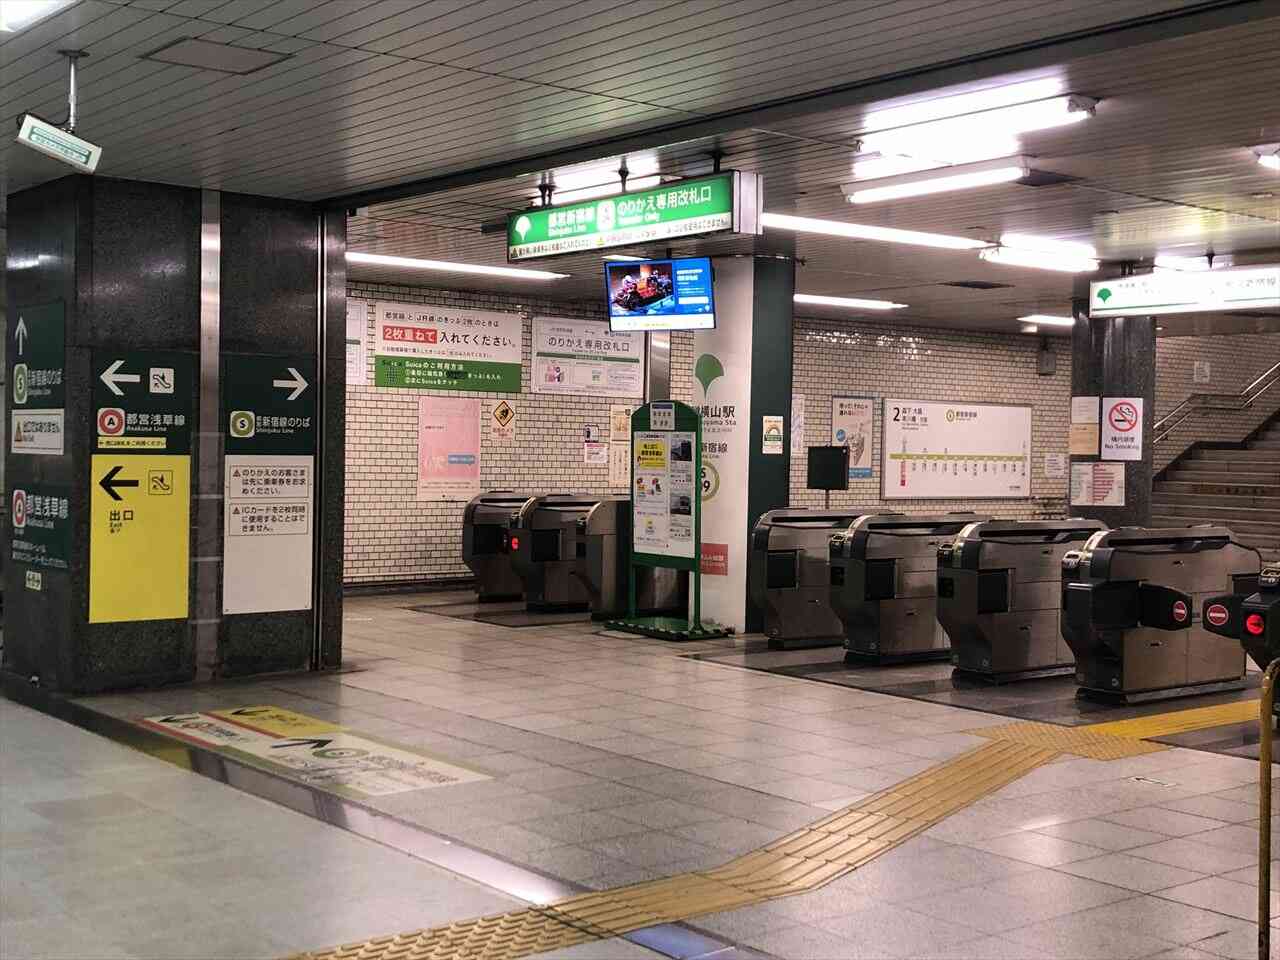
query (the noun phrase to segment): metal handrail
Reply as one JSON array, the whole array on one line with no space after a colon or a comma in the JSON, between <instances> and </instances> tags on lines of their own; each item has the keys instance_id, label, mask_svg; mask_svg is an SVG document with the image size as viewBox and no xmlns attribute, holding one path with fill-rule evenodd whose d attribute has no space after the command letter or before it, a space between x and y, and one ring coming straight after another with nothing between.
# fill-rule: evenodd
<instances>
[{"instance_id":1,"label":"metal handrail","mask_svg":"<svg viewBox=\"0 0 1280 960\"><path fill-rule=\"evenodd\" d=\"M1280 381L1280 362L1276 362L1237 394L1193 394L1181 401L1168 413L1156 421L1154 427L1154 442L1158 443L1164 440L1184 421L1195 413L1204 410L1240 410L1248 407Z\"/></svg>"}]
</instances>

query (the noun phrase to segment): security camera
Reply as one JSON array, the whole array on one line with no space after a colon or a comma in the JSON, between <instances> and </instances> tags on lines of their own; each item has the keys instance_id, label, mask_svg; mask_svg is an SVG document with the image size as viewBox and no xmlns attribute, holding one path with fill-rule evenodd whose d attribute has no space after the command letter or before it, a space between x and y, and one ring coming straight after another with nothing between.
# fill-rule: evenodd
<instances>
[{"instance_id":1,"label":"security camera","mask_svg":"<svg viewBox=\"0 0 1280 960\"><path fill-rule=\"evenodd\" d=\"M19 117L19 128L17 142L68 164L83 172L93 173L101 158L102 150L100 146L75 135L31 113L25 113Z\"/></svg>"}]
</instances>

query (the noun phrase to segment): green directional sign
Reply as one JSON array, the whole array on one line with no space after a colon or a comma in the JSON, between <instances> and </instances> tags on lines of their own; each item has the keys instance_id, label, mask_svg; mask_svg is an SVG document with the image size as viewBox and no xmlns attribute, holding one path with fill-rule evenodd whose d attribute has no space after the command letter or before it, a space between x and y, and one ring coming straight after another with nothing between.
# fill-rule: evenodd
<instances>
[{"instance_id":1,"label":"green directional sign","mask_svg":"<svg viewBox=\"0 0 1280 960\"><path fill-rule=\"evenodd\" d=\"M95 349L92 354L92 410L94 421L94 452L110 452L133 454L190 454L191 434L195 426L193 400L195 389L194 354L168 351L140 351Z\"/></svg>"},{"instance_id":2,"label":"green directional sign","mask_svg":"<svg viewBox=\"0 0 1280 960\"><path fill-rule=\"evenodd\" d=\"M11 400L10 449L14 454L61 455L64 451L65 365L65 309L62 300L48 304L20 307L15 321L11 317L9 329L8 366Z\"/></svg>"},{"instance_id":3,"label":"green directional sign","mask_svg":"<svg viewBox=\"0 0 1280 960\"><path fill-rule=\"evenodd\" d=\"M286 454L309 455L315 452L316 424L316 393L312 359L300 357L249 355L228 355L224 361L224 380L222 394L226 454Z\"/></svg>"},{"instance_id":4,"label":"green directional sign","mask_svg":"<svg viewBox=\"0 0 1280 960\"><path fill-rule=\"evenodd\" d=\"M10 496L12 541L10 557L15 564L22 564L38 572L50 570L69 571L71 521L69 511L70 492L64 488L31 482L15 482ZM26 581L28 589L42 590L41 577L28 574Z\"/></svg>"},{"instance_id":5,"label":"green directional sign","mask_svg":"<svg viewBox=\"0 0 1280 960\"><path fill-rule=\"evenodd\" d=\"M760 182L754 174L732 171L599 199L523 211L508 217L508 261L515 261L724 232L759 233Z\"/></svg>"}]
</instances>

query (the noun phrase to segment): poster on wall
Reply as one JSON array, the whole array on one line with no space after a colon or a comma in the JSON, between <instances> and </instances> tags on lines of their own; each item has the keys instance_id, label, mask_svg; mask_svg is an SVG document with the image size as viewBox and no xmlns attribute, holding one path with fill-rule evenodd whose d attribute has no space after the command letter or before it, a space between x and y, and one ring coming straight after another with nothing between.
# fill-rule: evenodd
<instances>
[{"instance_id":1,"label":"poster on wall","mask_svg":"<svg viewBox=\"0 0 1280 960\"><path fill-rule=\"evenodd\" d=\"M1106 397L1102 402L1103 413L1101 447L1101 458L1108 460L1141 460L1143 443L1143 397Z\"/></svg>"},{"instance_id":2,"label":"poster on wall","mask_svg":"<svg viewBox=\"0 0 1280 960\"><path fill-rule=\"evenodd\" d=\"M784 451L784 417L765 415L762 419L762 455L781 455Z\"/></svg>"},{"instance_id":3,"label":"poster on wall","mask_svg":"<svg viewBox=\"0 0 1280 960\"><path fill-rule=\"evenodd\" d=\"M418 485L417 500L422 501L468 501L480 492L480 431L481 401L477 399L441 397L424 397L419 400L418 433Z\"/></svg>"},{"instance_id":4,"label":"poster on wall","mask_svg":"<svg viewBox=\"0 0 1280 960\"><path fill-rule=\"evenodd\" d=\"M1100 412L1101 398L1097 396L1072 396L1070 408L1069 454L1077 456L1098 456L1100 440Z\"/></svg>"},{"instance_id":5,"label":"poster on wall","mask_svg":"<svg viewBox=\"0 0 1280 960\"><path fill-rule=\"evenodd\" d=\"M516 412L513 404L504 399L494 405L491 412L490 435L491 439L496 442L509 444L515 442L516 432Z\"/></svg>"},{"instance_id":6,"label":"poster on wall","mask_svg":"<svg viewBox=\"0 0 1280 960\"><path fill-rule=\"evenodd\" d=\"M628 434L628 442L614 441L608 445L609 455L609 486L628 488L630 483L631 455L631 446Z\"/></svg>"},{"instance_id":7,"label":"poster on wall","mask_svg":"<svg viewBox=\"0 0 1280 960\"><path fill-rule=\"evenodd\" d=\"M694 555L694 498L696 486L693 474L695 433L689 432L650 432L635 433L633 449L633 546L637 552L692 559Z\"/></svg>"},{"instance_id":8,"label":"poster on wall","mask_svg":"<svg viewBox=\"0 0 1280 960\"><path fill-rule=\"evenodd\" d=\"M346 321L346 386L363 386L368 384L367 367L367 343L368 305L365 300L348 299Z\"/></svg>"},{"instance_id":9,"label":"poster on wall","mask_svg":"<svg viewBox=\"0 0 1280 960\"><path fill-rule=\"evenodd\" d=\"M1031 407L885 398L883 409L882 495L885 499L1024 498L1031 496Z\"/></svg>"},{"instance_id":10,"label":"poster on wall","mask_svg":"<svg viewBox=\"0 0 1280 960\"><path fill-rule=\"evenodd\" d=\"M806 442L806 434L807 430L805 412L805 398L803 394L795 393L792 397L791 415L792 419L791 452L793 456L803 456L807 453Z\"/></svg>"},{"instance_id":11,"label":"poster on wall","mask_svg":"<svg viewBox=\"0 0 1280 960\"><path fill-rule=\"evenodd\" d=\"M521 386L523 320L519 314L392 302L375 303L375 386L382 387L519 393Z\"/></svg>"},{"instance_id":12,"label":"poster on wall","mask_svg":"<svg viewBox=\"0 0 1280 960\"><path fill-rule=\"evenodd\" d=\"M540 318L533 321L532 356L532 386L535 393L627 398L642 398L644 391L644 333L611 332L607 323L577 321L555 318Z\"/></svg>"},{"instance_id":13,"label":"poster on wall","mask_svg":"<svg viewBox=\"0 0 1280 960\"><path fill-rule=\"evenodd\" d=\"M632 415L636 409L635 405L624 405L612 404L610 408L610 441L616 443L621 442L630 444L630 423Z\"/></svg>"},{"instance_id":14,"label":"poster on wall","mask_svg":"<svg viewBox=\"0 0 1280 960\"><path fill-rule=\"evenodd\" d=\"M1125 506L1125 464L1112 462L1092 462L1088 463L1076 463L1071 465L1070 503L1075 506Z\"/></svg>"},{"instance_id":15,"label":"poster on wall","mask_svg":"<svg viewBox=\"0 0 1280 960\"><path fill-rule=\"evenodd\" d=\"M1044 472L1046 479L1065 479L1067 475L1068 463L1068 455L1061 453L1045 453L1044 458Z\"/></svg>"},{"instance_id":16,"label":"poster on wall","mask_svg":"<svg viewBox=\"0 0 1280 960\"><path fill-rule=\"evenodd\" d=\"M1193 364L1193 382L1198 385L1210 384L1212 378L1210 361L1204 360L1196 360Z\"/></svg>"},{"instance_id":17,"label":"poster on wall","mask_svg":"<svg viewBox=\"0 0 1280 960\"><path fill-rule=\"evenodd\" d=\"M851 396L833 396L831 408L831 445L849 447L849 479L864 479L873 476L872 445L875 400L871 397Z\"/></svg>"}]
</instances>

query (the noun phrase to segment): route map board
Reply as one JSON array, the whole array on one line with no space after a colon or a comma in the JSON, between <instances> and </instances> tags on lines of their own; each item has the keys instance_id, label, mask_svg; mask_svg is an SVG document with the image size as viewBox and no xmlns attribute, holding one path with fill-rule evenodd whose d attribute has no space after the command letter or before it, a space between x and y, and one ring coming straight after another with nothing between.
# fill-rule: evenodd
<instances>
[{"instance_id":1,"label":"route map board","mask_svg":"<svg viewBox=\"0 0 1280 960\"><path fill-rule=\"evenodd\" d=\"M1024 498L1031 497L1032 408L1028 406L1002 406L972 403L887 398L883 401L882 494L885 499Z\"/></svg>"}]
</instances>

